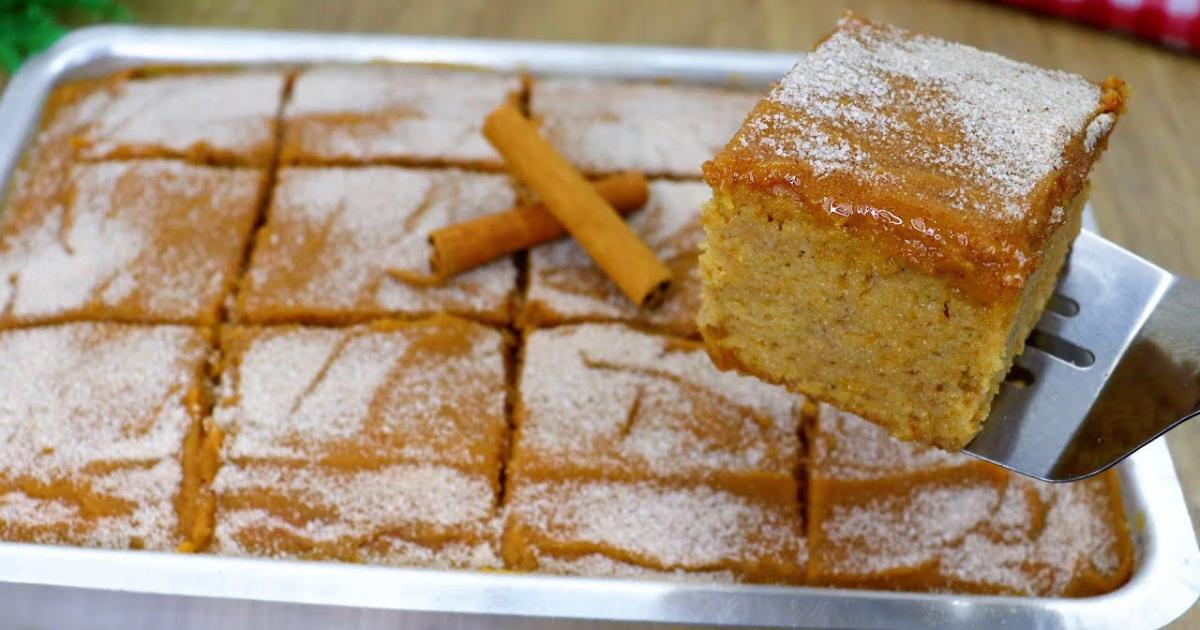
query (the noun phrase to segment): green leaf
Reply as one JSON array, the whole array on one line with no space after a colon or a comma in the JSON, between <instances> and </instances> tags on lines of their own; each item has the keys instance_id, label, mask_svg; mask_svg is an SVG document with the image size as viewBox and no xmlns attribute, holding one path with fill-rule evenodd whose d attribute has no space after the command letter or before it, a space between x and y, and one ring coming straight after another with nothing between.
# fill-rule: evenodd
<instances>
[{"instance_id":1,"label":"green leaf","mask_svg":"<svg viewBox=\"0 0 1200 630\"><path fill-rule=\"evenodd\" d=\"M132 14L116 0L0 0L0 67L12 73L25 58L47 48L68 32L69 28L96 21L132 21Z\"/></svg>"}]
</instances>

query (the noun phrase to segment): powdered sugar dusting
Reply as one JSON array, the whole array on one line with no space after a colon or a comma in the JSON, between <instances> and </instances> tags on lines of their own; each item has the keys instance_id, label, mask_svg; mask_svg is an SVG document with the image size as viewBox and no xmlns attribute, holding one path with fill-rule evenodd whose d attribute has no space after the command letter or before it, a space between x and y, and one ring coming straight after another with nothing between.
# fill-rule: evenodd
<instances>
[{"instance_id":1,"label":"powdered sugar dusting","mask_svg":"<svg viewBox=\"0 0 1200 630\"><path fill-rule=\"evenodd\" d=\"M177 75L126 81L117 86L111 100L84 130L81 155L92 160L126 154L183 156L198 150L235 158L242 163L265 164L272 153L274 122L283 95L284 77L280 72L247 72Z\"/></svg>"},{"instance_id":2,"label":"powdered sugar dusting","mask_svg":"<svg viewBox=\"0 0 1200 630\"><path fill-rule=\"evenodd\" d=\"M207 321L213 318L230 274L234 273L254 219L261 177L257 171L217 169L167 161L109 162L80 165L71 172L67 203L13 205L0 232L0 279L0 320L31 322L61 319L74 315L104 316L129 321Z\"/></svg>"},{"instance_id":3,"label":"powdered sugar dusting","mask_svg":"<svg viewBox=\"0 0 1200 630\"><path fill-rule=\"evenodd\" d=\"M842 20L833 34L797 63L747 121L735 141L736 146L757 148L777 159L807 163L816 179L838 172L878 185L888 185L887 174L894 166L934 170L947 182L945 202L957 211L987 214L1003 220L1020 219L1030 206L1026 197L1061 164L1067 143L1082 131L1099 105L1100 87L1074 74L1042 69L961 45L850 17ZM954 189L980 190L979 198L954 195Z\"/></svg>"},{"instance_id":4,"label":"powdered sugar dusting","mask_svg":"<svg viewBox=\"0 0 1200 630\"><path fill-rule=\"evenodd\" d=\"M764 503L704 487L685 489L671 489L646 483L592 483L519 484L513 489L509 508L510 526L533 530L532 538L544 553L552 553L557 548L573 546L594 547L636 558L639 564L658 570L691 570L738 569L768 560L786 567L803 567L807 559L800 516L787 507Z\"/></svg>"},{"instance_id":5,"label":"powdered sugar dusting","mask_svg":"<svg viewBox=\"0 0 1200 630\"><path fill-rule=\"evenodd\" d=\"M825 404L821 404L811 437L810 452L814 473L826 477L842 479L872 479L890 477L902 474L974 464L978 461L962 453L953 453L911 442L897 440L884 428Z\"/></svg>"},{"instance_id":6,"label":"powdered sugar dusting","mask_svg":"<svg viewBox=\"0 0 1200 630\"><path fill-rule=\"evenodd\" d=\"M361 471L333 471L310 467L224 464L212 485L218 496L218 519L212 549L217 553L243 555L294 556L284 549L272 549L269 532L276 532L305 541L306 546L345 545L366 551L366 559L437 566L497 567L495 548L495 496L490 482L483 476L467 474L452 468L424 465L395 465ZM296 511L273 509L271 500L257 497L284 496ZM439 554L440 539L450 537L449 554ZM308 511L321 515L308 518L294 516Z\"/></svg>"},{"instance_id":7,"label":"powdered sugar dusting","mask_svg":"<svg viewBox=\"0 0 1200 630\"><path fill-rule=\"evenodd\" d=\"M699 177L701 163L724 146L758 98L755 94L694 86L612 82L573 78L539 79L531 89L530 110L540 120L543 133L570 162L582 170L593 173L638 170L650 175Z\"/></svg>"},{"instance_id":8,"label":"powdered sugar dusting","mask_svg":"<svg viewBox=\"0 0 1200 630\"><path fill-rule=\"evenodd\" d=\"M1086 152L1092 152L1096 147L1101 138L1106 137L1111 130L1115 122L1115 117L1109 113L1103 113L1098 115L1088 124L1084 141L1084 147Z\"/></svg>"},{"instance_id":9,"label":"powdered sugar dusting","mask_svg":"<svg viewBox=\"0 0 1200 630\"><path fill-rule=\"evenodd\" d=\"M213 486L219 500L215 545L217 552L288 557L297 553L281 540L299 540L312 556L440 566L498 567L495 492L506 425L503 338L488 327L449 317L389 327L310 328L290 327L231 329L222 341L225 358L213 421L225 431L221 467Z\"/></svg>"},{"instance_id":10,"label":"powdered sugar dusting","mask_svg":"<svg viewBox=\"0 0 1200 630\"><path fill-rule=\"evenodd\" d=\"M242 297L242 316L250 321L327 316L367 318L384 314L422 315L444 310L504 322L516 287L516 269L510 259L500 260L452 278L445 286L416 286L393 278L390 269L430 276L428 233L439 227L507 209L515 203L515 193L505 176L463 172L455 169L431 170L374 167L357 169L290 168L281 170L267 224L259 236Z\"/></svg>"},{"instance_id":11,"label":"powdered sugar dusting","mask_svg":"<svg viewBox=\"0 0 1200 630\"><path fill-rule=\"evenodd\" d=\"M223 454L232 460L274 458L307 462L348 453L370 460L451 464L496 475L505 422L505 373L503 339L498 332L483 326L454 320L446 323L420 322L390 331L363 326L339 329L293 328L240 329L223 343L229 363L222 375L213 420L227 432ZM457 336L464 346L445 353L423 354L420 345L437 335Z\"/></svg>"},{"instance_id":12,"label":"powdered sugar dusting","mask_svg":"<svg viewBox=\"0 0 1200 630\"><path fill-rule=\"evenodd\" d=\"M205 339L191 329L176 327L139 327L86 323L0 332L0 530L28 534L37 541L126 548L135 542L150 549L174 548L176 516L173 503L182 476L179 460L184 436L194 420L185 400L207 351ZM99 500L122 503L127 507L97 514L93 502ZM65 496L40 494L38 489L57 483L71 489Z\"/></svg>"},{"instance_id":13,"label":"powdered sugar dusting","mask_svg":"<svg viewBox=\"0 0 1200 630\"><path fill-rule=\"evenodd\" d=\"M746 475L767 472L789 480L799 460L798 428L802 398L780 388L713 367L703 349L615 324L588 324L533 331L526 340L520 386L521 406L513 467L535 466L594 473L648 475L655 478L693 481L720 475Z\"/></svg>"},{"instance_id":14,"label":"powdered sugar dusting","mask_svg":"<svg viewBox=\"0 0 1200 630\"><path fill-rule=\"evenodd\" d=\"M353 67L319 67L305 71L297 79L285 112L285 161L349 161L392 160L499 163L501 159L480 133L485 116L521 87L518 77L491 73L397 65L374 65Z\"/></svg>"},{"instance_id":15,"label":"powdered sugar dusting","mask_svg":"<svg viewBox=\"0 0 1200 630\"><path fill-rule=\"evenodd\" d=\"M531 323L538 325L577 321L617 320L643 323L681 334L696 334L695 316L699 306L699 281L696 260L702 233L699 222L699 209L711 197L710 189L704 183L655 180L648 185L650 193L646 205L628 218L628 224L674 272L672 287L660 305L653 309L639 309L628 300L573 239L562 239L536 247L529 252L529 281L526 296L526 314L533 314Z\"/></svg>"},{"instance_id":16,"label":"powdered sugar dusting","mask_svg":"<svg viewBox=\"0 0 1200 630\"><path fill-rule=\"evenodd\" d=\"M1109 581L1119 580L1123 569L1118 549L1122 535L1112 517L1112 493L1106 476L1068 484L1049 484L997 473L962 455L930 456L931 449L900 443L860 418L822 408L813 443L813 478L829 485L826 494L829 505L821 508L814 526L822 534L813 551L823 574L819 578L836 581L931 571L954 589L1043 596L1071 595L1081 574ZM868 479L882 483L863 485Z\"/></svg>"}]
</instances>

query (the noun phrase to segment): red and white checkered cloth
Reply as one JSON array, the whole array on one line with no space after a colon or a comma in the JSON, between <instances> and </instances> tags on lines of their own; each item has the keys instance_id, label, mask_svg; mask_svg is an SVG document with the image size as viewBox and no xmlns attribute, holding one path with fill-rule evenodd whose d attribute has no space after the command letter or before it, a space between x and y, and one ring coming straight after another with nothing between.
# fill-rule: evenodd
<instances>
[{"instance_id":1,"label":"red and white checkered cloth","mask_svg":"<svg viewBox=\"0 0 1200 630\"><path fill-rule=\"evenodd\" d=\"M1200 52L1200 0L1001 0L1002 2L1040 12L1052 14L1106 28L1127 32L1177 48Z\"/></svg>"}]
</instances>

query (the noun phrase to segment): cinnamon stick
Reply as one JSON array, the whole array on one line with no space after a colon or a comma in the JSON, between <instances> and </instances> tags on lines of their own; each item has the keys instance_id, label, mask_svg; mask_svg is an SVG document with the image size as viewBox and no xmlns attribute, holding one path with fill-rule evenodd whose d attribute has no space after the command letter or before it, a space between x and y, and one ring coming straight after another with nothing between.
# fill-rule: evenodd
<instances>
[{"instance_id":1,"label":"cinnamon stick","mask_svg":"<svg viewBox=\"0 0 1200 630\"><path fill-rule=\"evenodd\" d=\"M640 307L657 305L671 282L671 272L627 225L608 202L588 183L586 179L541 136L535 124L524 116L511 100L497 108L484 120L483 133L504 159L512 174L539 195L546 208L582 247L630 300Z\"/></svg>"},{"instance_id":2,"label":"cinnamon stick","mask_svg":"<svg viewBox=\"0 0 1200 630\"><path fill-rule=\"evenodd\" d=\"M566 233L561 224L541 204L516 206L512 209L441 228L430 233L429 240L432 249L430 258L431 268L435 277L444 278L466 271L513 253L562 236ZM597 192L619 212L626 213L641 207L648 198L648 186L645 176L640 173L629 172L609 176L592 183Z\"/></svg>"}]
</instances>

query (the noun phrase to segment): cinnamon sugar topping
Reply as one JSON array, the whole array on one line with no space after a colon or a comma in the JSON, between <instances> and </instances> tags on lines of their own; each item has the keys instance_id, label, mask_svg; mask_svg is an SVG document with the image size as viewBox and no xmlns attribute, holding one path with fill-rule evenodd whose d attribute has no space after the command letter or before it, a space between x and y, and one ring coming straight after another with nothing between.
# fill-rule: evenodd
<instances>
[{"instance_id":1,"label":"cinnamon sugar topping","mask_svg":"<svg viewBox=\"0 0 1200 630\"><path fill-rule=\"evenodd\" d=\"M570 78L554 78L537 80L531 89L530 107L532 114L541 120L542 133L573 164L583 171L594 174L636 169L652 176L659 175L685 177L699 176L702 161L715 154L737 129L742 119L755 103L757 94L685 85L665 85Z\"/></svg>"},{"instance_id":2,"label":"cinnamon sugar topping","mask_svg":"<svg viewBox=\"0 0 1200 630\"><path fill-rule=\"evenodd\" d=\"M121 548L133 546L168 550L179 544L175 503L182 477L180 459L184 436L196 419L197 409L189 408L188 399L207 351L207 341L191 329L179 327L149 327L86 323L0 332L0 534L7 539Z\"/></svg>"},{"instance_id":3,"label":"cinnamon sugar topping","mask_svg":"<svg viewBox=\"0 0 1200 630\"><path fill-rule=\"evenodd\" d=\"M212 322L236 271L255 216L264 174L256 170L204 168L170 160L82 164L70 171L66 199L52 198L25 205L11 205L0 231L0 280L0 323L53 321L77 317L146 322Z\"/></svg>"},{"instance_id":4,"label":"cinnamon sugar topping","mask_svg":"<svg viewBox=\"0 0 1200 630\"><path fill-rule=\"evenodd\" d=\"M647 483L585 483L517 484L510 501L508 530L521 533L533 544L533 552L553 556L576 556L599 553L650 568L668 571L680 569L691 571L733 570L741 579L761 579L761 571L773 571L775 580L799 579L807 556L799 515L787 508L769 505L708 488L670 489Z\"/></svg>"},{"instance_id":5,"label":"cinnamon sugar topping","mask_svg":"<svg viewBox=\"0 0 1200 630\"><path fill-rule=\"evenodd\" d=\"M215 535L218 552L297 556L308 554L352 560L375 559L443 566L496 566L495 496L506 424L503 340L499 333L477 324L444 317L420 322L332 329L287 327L230 329L221 342L226 356L214 420L225 432L222 466L214 484L220 514ZM455 549L449 556L436 552L445 544Z\"/></svg>"},{"instance_id":6,"label":"cinnamon sugar topping","mask_svg":"<svg viewBox=\"0 0 1200 630\"><path fill-rule=\"evenodd\" d=\"M368 65L351 67L318 67L300 73L285 111L284 163L345 163L349 162L464 163L500 166L500 158L483 137L480 130L484 116L522 87L517 77L492 73L406 65Z\"/></svg>"},{"instance_id":7,"label":"cinnamon sugar topping","mask_svg":"<svg viewBox=\"0 0 1200 630\"><path fill-rule=\"evenodd\" d=\"M561 476L582 475L622 478L651 478L688 482L721 480L735 487L759 483L786 500L795 497L791 474L798 464L798 428L802 398L748 377L717 371L700 346L640 332L618 325L589 324L534 331L526 340L512 470L517 474Z\"/></svg>"},{"instance_id":8,"label":"cinnamon sugar topping","mask_svg":"<svg viewBox=\"0 0 1200 630\"><path fill-rule=\"evenodd\" d=\"M398 279L392 270L430 277L428 233L436 228L510 208L516 196L505 176L464 172L456 169L433 170L372 167L368 168L287 168L280 171L266 226L260 231L240 299L240 316L250 322L336 322L362 320L392 314L419 316L444 310L500 323L508 320L516 285L516 269L510 259L500 260L459 275L441 287Z\"/></svg>"},{"instance_id":9,"label":"cinnamon sugar topping","mask_svg":"<svg viewBox=\"0 0 1200 630\"><path fill-rule=\"evenodd\" d=\"M830 37L802 59L774 88L767 100L778 107L751 118L736 140L739 145L765 147L774 158L809 163L816 178L840 171L878 185L889 185L888 170L870 166L898 161L926 164L964 188L984 190L996 202L979 204L980 199L948 197L947 201L958 211L991 213L999 220L1022 217L1035 188L1061 166L1067 143L1087 126L1097 109L1101 94L1099 86L1071 73L1038 68L970 47L846 17Z\"/></svg>"},{"instance_id":10,"label":"cinnamon sugar topping","mask_svg":"<svg viewBox=\"0 0 1200 630\"><path fill-rule=\"evenodd\" d=\"M283 97L284 77L280 72L248 72L234 73L205 73L158 77L125 81L111 87L111 101L91 120L82 133L82 156L89 159L136 157L188 157L206 161L217 161L264 166L269 163L274 147L275 119Z\"/></svg>"}]
</instances>

